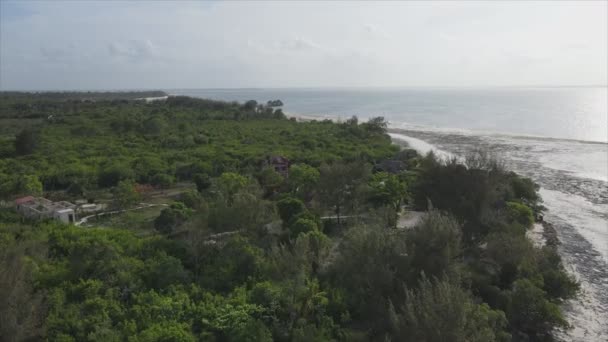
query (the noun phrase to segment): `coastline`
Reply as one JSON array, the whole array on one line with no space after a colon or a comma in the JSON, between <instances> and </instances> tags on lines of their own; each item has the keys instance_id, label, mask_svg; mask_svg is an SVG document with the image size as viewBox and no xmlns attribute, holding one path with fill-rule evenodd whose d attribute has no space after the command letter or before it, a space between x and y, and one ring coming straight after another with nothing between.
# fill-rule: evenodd
<instances>
[{"instance_id":1,"label":"coastline","mask_svg":"<svg viewBox=\"0 0 608 342\"><path fill-rule=\"evenodd\" d=\"M162 101L167 100L170 95L164 95L166 96L154 97L150 97L138 98L134 100L142 100L146 102L147 103L157 101Z\"/></svg>"},{"instance_id":2,"label":"coastline","mask_svg":"<svg viewBox=\"0 0 608 342\"><path fill-rule=\"evenodd\" d=\"M562 303L560 305L571 326L571 329L557 329L553 331L553 335L557 341L578 341L583 342L601 340L607 335L600 318L606 311L605 300L601 292L605 285L598 284L602 279L596 279L597 274L581 267L580 260L582 251L572 253L571 238L570 233L562 231L558 232L558 228L563 230L563 227L555 222L544 220L536 223L526 234L527 238L538 248L549 248L556 251L562 259L563 265L571 276L579 282L581 288L577 297ZM399 133L389 133L394 143L403 146L408 146L415 149L419 152L427 152L431 150L438 154L452 155L448 152L443 151L437 147L420 139L407 135L408 130L390 129L387 131ZM412 146L411 142L423 142L417 146ZM564 237L567 245L563 245L560 236ZM544 211L551 213L551 207Z\"/></svg>"},{"instance_id":3,"label":"coastline","mask_svg":"<svg viewBox=\"0 0 608 342\"><path fill-rule=\"evenodd\" d=\"M465 136L488 136L492 137L528 140L564 142L599 145L608 145L608 140L604 141L586 140L569 138L555 137L507 132L487 131L483 130L477 131L454 128L442 128L412 124L400 123L392 126L389 121L388 133L406 134L411 131L425 131L443 134L449 134ZM295 119L302 122L330 120L334 122L342 122L350 117L345 117L325 114L321 115L306 114L302 114L290 112L284 112L285 116L290 119ZM366 118L358 118L363 122L367 120ZM403 126L408 125L408 127Z\"/></svg>"},{"instance_id":4,"label":"coastline","mask_svg":"<svg viewBox=\"0 0 608 342\"><path fill-rule=\"evenodd\" d=\"M500 132L477 129L457 129L452 127L416 125L405 122L389 122L388 132L393 143L415 149L420 153L440 150L450 157L461 155L473 149L484 148L508 162L508 168L533 180L540 185L546 209L545 222L536 225L534 235L528 236L557 249L565 267L581 284L581 297L561 304L564 312L573 327L570 331L555 332L556 339L562 341L584 341L607 340L608 331L604 324L596 324L596 317L608 317L608 258L601 259L597 252L606 251L606 231L597 222L607 222L608 195L605 191L608 182L605 159L608 146L605 135L596 136L596 140L588 140L588 135L575 135L571 138L550 137L545 135L561 135L545 121L535 122L544 129L538 131L542 135L529 135L513 132L514 126L499 127L511 131ZM345 122L351 116L324 114L324 108L331 108L322 103L315 106L307 106L309 115L294 111L283 111L288 118L302 122L330 120L334 122ZM289 98L279 95L265 96L263 92L243 95L228 91L231 95L240 95L244 98L280 98L288 103L297 102L298 97ZM198 97L208 97L210 93L185 92L173 91L173 93ZM553 113L552 120L557 119L562 111L542 106L549 113ZM344 108L353 108L351 102L332 101L333 105L349 105ZM504 109L517 109L528 104L522 103L514 107L508 106ZM398 111L403 112L408 103L404 102ZM349 101L359 101L359 97L350 97ZM360 115L359 122L364 122L367 118ZM380 116L384 113L379 109L374 111ZM452 102L440 102L448 107ZM405 139L396 139L394 135L400 135ZM352 111L361 115L362 110ZM473 112L485 115L484 111Z\"/></svg>"},{"instance_id":5,"label":"coastline","mask_svg":"<svg viewBox=\"0 0 608 342\"><path fill-rule=\"evenodd\" d=\"M449 153L436 148L429 144L419 139L408 136L404 134L403 130L395 129L389 129L388 133L391 137L392 143L403 148L408 147L413 149L423 155L431 151L437 154L441 157L446 158L455 157ZM543 221L534 223L535 226L538 225L539 227L534 227L535 229L539 228L543 230L539 232L539 237L542 241L535 241L536 237L527 234L527 237L534 243L541 246L547 246L553 248L557 248L561 243L554 225L549 222L543 220ZM406 139L395 138L396 134ZM410 144L410 141L415 142L415 144ZM421 141L422 144L416 144Z\"/></svg>"},{"instance_id":6,"label":"coastline","mask_svg":"<svg viewBox=\"0 0 608 342\"><path fill-rule=\"evenodd\" d=\"M544 221L541 224L543 229L542 234L542 236L546 245L553 248L557 248L561 243L558 237L557 231L554 226L554 225L548 222Z\"/></svg>"},{"instance_id":7,"label":"coastline","mask_svg":"<svg viewBox=\"0 0 608 342\"><path fill-rule=\"evenodd\" d=\"M326 120L330 120L335 122L339 122L340 118L333 116L329 116L331 115L324 116L306 115L289 112L284 112L285 116L289 119L294 119L299 122L321 121Z\"/></svg>"},{"instance_id":8,"label":"coastline","mask_svg":"<svg viewBox=\"0 0 608 342\"><path fill-rule=\"evenodd\" d=\"M247 141L253 141L259 144L252 148L266 149L268 141L285 149L289 148L290 158L293 154L293 159L300 158L298 153L308 153L307 149L302 149L303 144L303 140L296 140L293 135L287 134L282 134L283 130L278 130L257 129L257 127L267 128L282 127L287 131L304 132L307 134L302 134L303 138L315 142L325 142L324 147L328 147L333 148L338 146L344 148L345 159L360 151L365 151L369 147L382 146L382 153L374 154L369 153L365 160L367 163L374 164L379 161L391 158L395 158L397 151L405 149L413 149L422 154L431 151L436 151L440 149L446 153L446 157L454 158L465 155L469 152L479 149L483 149L494 155L494 153L509 160L519 155L507 154L519 148L512 138L510 141L500 141L501 146L485 137L474 136L458 137L456 135L431 133L418 131L407 131L403 130L389 129L387 135L386 122L381 122L382 125L375 126L367 125L361 120L361 125L357 126L351 122L346 121L342 121L342 118L326 118L318 121L318 117L304 116L296 116L290 115L291 120L284 119L282 115L273 122L269 122L268 118L264 116L253 119L255 126L250 136L243 137L239 131L244 125L248 125L250 122L235 120L228 122L216 120L211 120L205 121L205 130L204 134L208 136L207 142L213 141L214 164L216 160L224 163L237 164L241 154L239 149L242 144L251 144ZM571 340L581 341L590 340L581 338L580 331L584 329L586 338L590 336L597 337L604 336L603 331L604 327L595 323L592 317L604 317L604 315L599 315L595 313L603 311L593 309L604 305L603 297L598 297L594 292L584 297L584 301L581 305L579 298L572 299L565 302L560 299L566 296L553 295L552 288L548 287L545 291L545 282L556 282L560 288L563 283L560 279L565 279L567 276L563 271L562 265L568 263L572 259L565 259L563 264L559 263L560 258L552 251L557 251L561 253L566 250L565 255L573 256L574 254L568 252L567 248L573 245L573 239L563 235L565 228L548 213L559 213L569 218L576 217L575 213L567 210L558 210L564 208L553 205L548 205L546 220L551 223L536 223L532 228L528 229L530 234L526 234L526 238L522 237L526 224L517 227L521 229L511 229L504 232L506 233L515 236L525 249L526 264L517 263L516 277L534 281L539 280L533 286L538 289L533 296L546 299L551 303L560 307L550 305L553 312L561 311L564 315L568 315L568 319L572 324L576 331L569 331L565 328L561 329L551 330L547 327L552 325L539 326L536 336L543 333L552 334L559 337L558 340L564 341ZM408 162L406 166L410 171L421 171L422 177L418 178L426 181L420 183L429 184L423 191L414 194L418 195L416 203L422 205L427 196L436 196L434 200L442 203L441 208L450 211L458 205L463 198L466 200L469 194L482 193L486 195L491 191L493 187L486 187L476 192L475 186L470 186L460 187L457 192L458 196L452 196L453 185L464 184L470 185L480 182L480 173L473 171L474 167L469 167L465 170L466 178L463 177L461 182L454 183L454 174L445 173L436 178L432 169L427 174L425 169L416 166L421 160L410 160L411 153L407 156ZM525 184L526 193L522 194L512 182L516 177L506 172L500 172L500 178L494 178L495 182L489 183L498 187L505 185L509 190L504 192L504 197L496 197L491 194L485 198L491 198L491 201L486 201L482 203L499 203L502 208L504 201L514 201L519 202L524 198L528 198L535 202L536 197L532 194L540 190L531 184ZM166 132L170 136L176 133L184 130L178 120L183 120L181 123L194 127L198 126L197 117L192 115L192 110L187 110L197 106L189 107L182 111L176 110L176 116L167 122L172 125ZM469 254L474 261L478 255L482 258L490 256L499 256L489 260L499 266L503 261L500 257L504 250L502 250L502 239L492 239L488 238L486 241L493 244L489 244L488 253L476 248L477 244L471 244L472 249L481 253ZM505 169L510 169L515 171L524 176L536 177L537 173L546 174L545 170L540 168L537 162L533 168L510 167L505 164ZM200 154L200 150L196 145L192 144L190 150L183 146L177 146L177 149L188 153L184 159L190 160L199 158ZM234 113L231 109L235 109L242 112L251 113L248 107L236 105L226 105L225 117L229 119L236 119ZM130 155L140 155L143 153L148 153L148 139L140 139L140 144ZM512 286L513 282L509 282L500 288L500 293L505 292L506 296L511 296L518 289L517 285ZM494 277L495 273L495 269L489 269L485 270L481 270L479 274L483 276L488 275L489 280L487 283L491 285L498 284ZM474 295L470 298L480 305L484 302L490 303L494 303L494 296L485 296L480 294L478 297ZM146 104L141 100L132 105L142 108L146 108L165 107L164 101L154 104ZM255 173L258 168L255 160L251 159L251 163L238 170L244 170L255 177ZM414 217L404 216L401 221L402 225L397 226L402 228L419 225L414 221ZM529 273L519 272L519 265L533 265L531 272L541 274L533 279ZM579 260L586 255L588 255L591 249L580 248L576 256ZM526 312L529 306L521 305L522 310L515 311L503 310L506 314L518 317L514 312ZM456 208L454 212L454 216L460 218L459 221L462 222L472 215L460 215ZM236 148L235 150L221 151L219 153L215 146L229 146ZM170 164L172 169L176 170L175 175L176 179L180 179L178 169L181 165L175 163ZM463 225L461 229L457 228L457 223L451 226L454 232L458 231L467 232L467 226ZM552 188L557 190L565 189L565 185L561 180ZM223 174L225 170L215 170L216 166L213 164L208 167L214 170L214 175ZM384 189L391 189L394 187L382 179L380 179ZM270 140L267 140L267 135L269 131L279 133ZM551 273L546 272L556 270L560 277L557 282ZM499 219L505 218L505 225L509 224L509 218L499 214L495 217ZM125 221L118 226L122 227L126 224L131 224L130 217L125 217ZM322 163L333 163L336 159L325 159L319 158ZM399 189L401 194L402 192L408 190L407 181ZM467 292L478 287L471 287L463 286L462 291ZM410 272L409 269L418 266L403 264L406 268L406 272ZM574 288L570 282L568 282L568 298L570 298L570 289ZM334 182L336 178L330 179L328 183L322 185L321 189L330 185L329 182ZM570 206L576 211L581 211L582 207L574 205ZM383 240L388 239L389 243L393 238L392 234L391 236L382 237ZM374 264L386 264L385 260L380 259ZM532 158L519 158L529 164ZM395 206L390 209L400 209L401 201ZM234 139L228 140L222 140L224 136L234 137ZM166 146L162 145L154 151L161 151ZM425 259L428 253L422 252L420 255ZM340 139L334 140L327 140L331 137L337 137ZM56 169L61 171L62 165L58 164ZM448 167L438 166L437 169L448 169ZM436 184L447 184L449 187L438 186ZM454 259L450 256L450 260L458 262L459 258ZM146 168L141 169L141 174L145 174ZM125 108L125 115L129 115L127 111L131 108ZM530 169L534 169L536 173L528 173ZM592 274L588 272L578 272L586 275ZM98 105L108 105L108 102L103 102ZM202 169L207 169L207 164L199 168ZM333 207L323 208L322 209L329 211ZM356 264L352 271L357 272ZM544 145L541 153L547 149ZM306 160L307 156L304 155L301 159ZM540 189L542 197L547 199ZM368 198L367 194L363 194L363 198ZM573 337L572 333L577 333L576 338ZM304 123L312 120L316 120L311 123ZM512 331L523 331L516 328ZM527 237L532 243L525 241ZM472 269L472 273L476 273L476 269ZM349 258L353 255L344 254ZM174 145L167 147L175 149ZM366 178L360 178L364 183ZM450 241L454 241L454 236L452 236ZM484 219L479 216L474 216L476 218ZM195 168L188 166L188 170ZM581 225L572 224L580 228ZM583 309L576 309L582 305ZM105 169L100 169L100 174ZM563 243L558 240L558 233L559 237ZM532 248L533 243L537 248ZM465 263L467 268L470 263ZM296 123L299 119L302 123ZM232 132L238 133L232 136ZM315 149L311 145L310 150ZM52 158L56 160L60 160L60 158ZM195 181L199 177L193 177ZM108 115L113 114L110 110ZM414 188L410 185L409 190ZM567 337L561 338L562 334ZM523 147L528 148L529 144ZM500 152L507 152L501 155ZM379 211L378 214L385 214ZM337 173L337 177L342 176ZM426 175L431 175L427 179ZM543 221L540 217L538 221ZM371 225L370 229L375 229ZM461 240L457 236L456 240ZM339 245L341 240L337 240ZM507 316L510 320L512 316ZM166 158L168 161L173 159ZM572 153L569 150L565 152ZM172 238L173 234L168 236ZM478 293L473 290L474 294ZM373 130L368 128L376 128ZM341 154L339 158L343 158ZM168 176L172 177L172 173ZM541 183L544 185L549 183ZM481 202L473 202L477 204ZM585 261L583 263L590 264ZM464 284L456 284L460 286ZM125 137L129 139L132 137ZM354 169L361 169L357 167ZM475 215L479 213L472 213ZM223 162L225 160L229 162Z\"/></svg>"}]
</instances>

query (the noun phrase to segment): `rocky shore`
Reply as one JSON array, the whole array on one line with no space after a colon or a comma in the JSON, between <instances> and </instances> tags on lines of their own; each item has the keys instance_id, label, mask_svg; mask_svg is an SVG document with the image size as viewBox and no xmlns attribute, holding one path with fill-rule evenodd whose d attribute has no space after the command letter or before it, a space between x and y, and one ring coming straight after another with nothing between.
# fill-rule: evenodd
<instances>
[{"instance_id":1,"label":"rocky shore","mask_svg":"<svg viewBox=\"0 0 608 342\"><path fill-rule=\"evenodd\" d=\"M560 242L558 238L556 229L554 227L551 223L544 221L542 223L543 228L543 232L542 234L546 245L551 247L556 248L559 246Z\"/></svg>"}]
</instances>

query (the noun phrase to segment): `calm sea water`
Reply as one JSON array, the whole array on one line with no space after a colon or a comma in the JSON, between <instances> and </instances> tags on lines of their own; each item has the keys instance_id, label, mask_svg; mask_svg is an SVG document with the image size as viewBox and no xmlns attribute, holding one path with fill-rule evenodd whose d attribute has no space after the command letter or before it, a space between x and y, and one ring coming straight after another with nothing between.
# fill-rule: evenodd
<instances>
[{"instance_id":1,"label":"calm sea water","mask_svg":"<svg viewBox=\"0 0 608 342\"><path fill-rule=\"evenodd\" d=\"M376 89L223 89L201 90L173 90L168 93L224 100L248 101L252 99L263 103L272 99L281 99L285 104L284 110L287 112L314 116L328 116L346 119L353 115L357 115L361 118L376 116L385 116L394 126L405 125L419 125L432 128L481 131L520 135L528 135L603 142L608 142L608 88L602 88L497 88L484 90L474 89Z\"/></svg>"},{"instance_id":2,"label":"calm sea water","mask_svg":"<svg viewBox=\"0 0 608 342\"><path fill-rule=\"evenodd\" d=\"M382 115L390 121L392 139L406 143L423 152L434 150L441 155L461 156L475 149L484 148L502 159L510 169L531 178L542 186L540 192L547 208L546 219L556 227L561 242L560 251L567 267L579 280L583 289L580 299L567 304L569 318L574 327L571 331L560 335L564 341L608 341L608 256L608 88L521 88L467 89L279 89L171 90L170 94L234 101L256 100L264 103L269 100L280 99L285 103L284 112L314 118L346 119L356 114L361 119Z\"/></svg>"}]
</instances>

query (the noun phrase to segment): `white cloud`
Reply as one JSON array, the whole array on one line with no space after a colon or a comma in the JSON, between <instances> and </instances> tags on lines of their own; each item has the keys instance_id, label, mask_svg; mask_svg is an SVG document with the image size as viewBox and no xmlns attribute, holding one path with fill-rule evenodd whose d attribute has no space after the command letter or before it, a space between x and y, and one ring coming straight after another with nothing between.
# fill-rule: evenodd
<instances>
[{"instance_id":1,"label":"white cloud","mask_svg":"<svg viewBox=\"0 0 608 342\"><path fill-rule=\"evenodd\" d=\"M296 51L319 50L322 48L319 45L313 42L306 39L299 37L291 39L283 40L278 43L278 45L281 50Z\"/></svg>"},{"instance_id":2,"label":"white cloud","mask_svg":"<svg viewBox=\"0 0 608 342\"><path fill-rule=\"evenodd\" d=\"M112 42L108 44L108 51L111 56L121 58L125 58L133 62L141 62L152 59L157 55L157 51L155 47L150 40L131 40L124 42Z\"/></svg>"},{"instance_id":3,"label":"white cloud","mask_svg":"<svg viewBox=\"0 0 608 342\"><path fill-rule=\"evenodd\" d=\"M389 38L389 34L384 30L379 27L379 26L371 24L364 24L363 27L363 37L374 40L381 39L387 39Z\"/></svg>"}]
</instances>

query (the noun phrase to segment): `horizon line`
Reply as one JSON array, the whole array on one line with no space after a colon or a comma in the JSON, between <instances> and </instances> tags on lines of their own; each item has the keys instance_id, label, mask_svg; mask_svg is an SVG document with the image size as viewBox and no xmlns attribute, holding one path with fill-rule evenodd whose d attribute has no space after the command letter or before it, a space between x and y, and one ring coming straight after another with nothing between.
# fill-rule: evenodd
<instances>
[{"instance_id":1,"label":"horizon line","mask_svg":"<svg viewBox=\"0 0 608 342\"><path fill-rule=\"evenodd\" d=\"M590 84L570 85L566 84L560 85L547 85L539 84L537 85L460 85L456 86L452 85L435 85L415 86L411 85L407 86L380 86L376 85L366 86L293 86L279 87L275 86L223 87L182 87L160 88L83 88L77 89L73 88L51 89L0 89L0 92L100 92L117 92L140 91L159 91L182 90L266 90L289 89L297 90L298 89L421 89L438 88L461 89L498 88L607 88L608 84Z\"/></svg>"}]
</instances>

